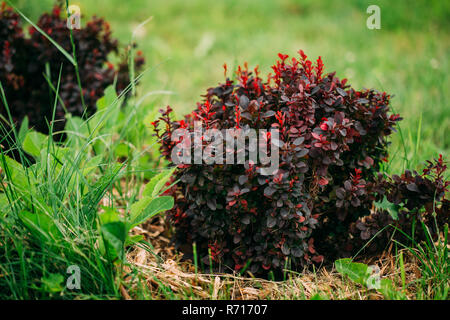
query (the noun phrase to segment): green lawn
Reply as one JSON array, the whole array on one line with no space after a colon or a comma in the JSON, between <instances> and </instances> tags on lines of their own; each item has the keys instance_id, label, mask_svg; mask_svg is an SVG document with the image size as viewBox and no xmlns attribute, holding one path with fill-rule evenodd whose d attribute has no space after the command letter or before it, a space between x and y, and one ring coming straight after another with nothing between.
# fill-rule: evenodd
<instances>
[{"instance_id":1,"label":"green lawn","mask_svg":"<svg viewBox=\"0 0 450 320\"><path fill-rule=\"evenodd\" d=\"M133 0L69 1L79 5L84 15L83 21L92 15L102 16L110 21L115 35L124 43L130 41L132 33L139 23L153 15L153 20L136 33L136 38L147 59L147 66L155 69L143 78L142 92L163 89L176 93L160 101L160 105L170 104L180 115L191 110L207 88L223 80L223 63L233 66L248 61L251 66L259 65L263 71L269 72L278 52L294 55L300 47L311 57L323 56L327 71L337 71L338 76L348 78L355 88L372 87L396 95L391 105L405 118L402 123L403 137L407 153L398 134L393 140L392 154L394 170L398 172L405 163L402 158L406 154L412 167L442 152L447 157L450 149L450 110L447 102L450 98L447 90L450 86L449 78L450 18L450 2L438 0L432 1L371 1L367 0L337 1L288 0L274 1L219 0L215 1L197 0L182 1L178 0L155 1ZM35 20L42 10L51 8L52 0L39 1L15 0L16 4ZM381 9L381 30L369 30L366 26L366 8L371 4L378 4Z\"/></svg>"}]
</instances>

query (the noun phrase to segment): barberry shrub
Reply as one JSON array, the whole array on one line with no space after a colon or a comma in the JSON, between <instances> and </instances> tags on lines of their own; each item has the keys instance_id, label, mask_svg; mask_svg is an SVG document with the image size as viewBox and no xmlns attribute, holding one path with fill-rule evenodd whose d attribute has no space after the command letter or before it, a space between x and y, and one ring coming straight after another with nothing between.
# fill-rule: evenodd
<instances>
[{"instance_id":1,"label":"barberry shrub","mask_svg":"<svg viewBox=\"0 0 450 320\"><path fill-rule=\"evenodd\" d=\"M246 268L254 274L280 272L286 267L295 270L313 262L320 263L326 258L333 258L348 238L349 226L360 218L369 215L371 204L376 198L367 191L374 182L381 163L387 156L387 140L400 116L389 113L390 94L373 90L357 91L349 86L346 79L340 80L334 73L324 74L324 66L320 56L314 65L300 49L300 59L281 54L266 82L261 78L258 69L249 70L247 64L236 71L237 81L227 78L226 82L208 90L203 101L197 104L197 108L179 121L171 120L170 106L154 124L156 135L161 140L161 153L170 160L172 151L178 141L172 137L175 130L181 128L193 131L195 122L201 121L204 129L221 129L237 128L243 130L280 129L279 141L271 141L270 132L265 137L266 151L273 142L279 146L280 165L275 175L267 175L258 163L243 165L219 164L180 164L175 172L174 179L180 181L167 192L177 198L175 206L168 216L175 229L174 238L176 245L188 253L194 242L202 262L241 271ZM205 147L209 144L204 136L199 144ZM245 144L246 152L255 147ZM225 150L232 153L236 156L237 150Z\"/></svg>"},{"instance_id":2,"label":"barberry shrub","mask_svg":"<svg viewBox=\"0 0 450 320\"><path fill-rule=\"evenodd\" d=\"M11 113L14 124L19 125L27 115L30 124L35 130L48 134L48 123L52 118L54 100L59 74L61 68L61 78L58 104L56 108L55 117L54 131L58 131L64 128L66 112L76 116L89 116L96 112L96 101L103 96L106 87L115 83L119 93L126 87L130 80L128 74L127 49L120 53L123 57L123 61L116 67L108 61L108 54L113 53L119 54L118 40L112 38L109 24L101 18L93 17L83 28L73 30L73 39L75 47L84 104L82 100L74 65L49 41L31 25L28 30L28 36L25 35L19 15L3 3L0 8L0 78ZM55 6L51 13L43 13L36 25L45 32L67 52L73 52L70 31L63 16L63 11L59 6ZM144 61L142 53L138 51L134 65L138 71L143 65ZM5 106L0 101L1 113L3 120L9 121Z\"/></svg>"},{"instance_id":3,"label":"barberry shrub","mask_svg":"<svg viewBox=\"0 0 450 320\"><path fill-rule=\"evenodd\" d=\"M364 248L367 253L376 253L386 248L389 243L393 239L405 245L410 245L427 239L436 241L443 229L444 225L450 223L450 201L445 198L450 182L444 178L447 166L444 162L442 155L437 159L428 162L420 175L417 171L406 170L402 175L387 176L379 173L378 178L373 185L372 193L376 195L377 200L373 212L368 216L361 218L350 226L350 237L346 246L347 250Z\"/></svg>"}]
</instances>

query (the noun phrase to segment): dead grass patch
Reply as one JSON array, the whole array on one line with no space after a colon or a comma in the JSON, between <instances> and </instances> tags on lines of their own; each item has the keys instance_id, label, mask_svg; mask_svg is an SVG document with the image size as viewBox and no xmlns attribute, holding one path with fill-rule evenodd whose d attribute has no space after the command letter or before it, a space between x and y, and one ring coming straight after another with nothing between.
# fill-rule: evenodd
<instances>
[{"instance_id":1,"label":"dead grass patch","mask_svg":"<svg viewBox=\"0 0 450 320\"><path fill-rule=\"evenodd\" d=\"M235 274L214 274L196 273L194 265L189 261L182 261L182 254L175 251L165 233L165 225L162 217L156 217L152 222L134 229L135 234L142 234L153 247L153 254L143 248L137 247L128 253L128 261L139 270L140 277L128 277L127 290L123 298L129 298L138 293L140 287L145 286L150 295L146 298L161 299L224 299L243 300L266 299L274 300L287 299L356 299L360 300L375 299L384 299L383 295L375 290L370 290L344 277L337 272L334 267L324 267L314 271L306 270L300 273L292 272L288 273L285 281L272 281L253 277L248 274L242 276ZM408 251L403 251L405 262L406 287L402 288L401 281L401 272L391 246L382 256L361 261L370 265L376 264L380 269L382 277L391 279L398 290L402 290L408 298L413 298L415 293L415 281L421 277L420 269L414 257Z\"/></svg>"}]
</instances>

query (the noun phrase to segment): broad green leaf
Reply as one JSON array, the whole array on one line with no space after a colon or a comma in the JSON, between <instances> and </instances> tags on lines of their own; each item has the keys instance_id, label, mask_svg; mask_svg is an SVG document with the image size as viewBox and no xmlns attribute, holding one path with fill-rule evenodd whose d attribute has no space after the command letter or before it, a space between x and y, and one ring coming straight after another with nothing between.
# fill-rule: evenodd
<instances>
[{"instance_id":1,"label":"broad green leaf","mask_svg":"<svg viewBox=\"0 0 450 320\"><path fill-rule=\"evenodd\" d=\"M167 196L163 196L153 199L148 197L142 199L136 203L131 207L130 216L130 221L132 225L138 225L144 222L160 212L169 210L173 208L174 202L173 197Z\"/></svg>"},{"instance_id":2,"label":"broad green leaf","mask_svg":"<svg viewBox=\"0 0 450 320\"><path fill-rule=\"evenodd\" d=\"M64 277L60 274L51 273L48 277L43 277L41 278L42 288L45 292L52 293L57 293L62 291L63 290L63 286L62 285L64 281Z\"/></svg>"},{"instance_id":3,"label":"broad green leaf","mask_svg":"<svg viewBox=\"0 0 450 320\"><path fill-rule=\"evenodd\" d=\"M32 213L28 211L24 210L24 211L20 212L19 217L24 224L28 229L32 231L37 232L45 236L49 239L53 239L60 238L61 234L53 219L45 213L41 212Z\"/></svg>"},{"instance_id":4,"label":"broad green leaf","mask_svg":"<svg viewBox=\"0 0 450 320\"><path fill-rule=\"evenodd\" d=\"M25 116L22 122L20 129L18 133L18 138L20 146L21 145L25 138L29 129L28 127L29 125L29 121L27 116Z\"/></svg>"},{"instance_id":5,"label":"broad green leaf","mask_svg":"<svg viewBox=\"0 0 450 320\"><path fill-rule=\"evenodd\" d=\"M383 202L375 202L374 204L376 208L388 211L391 216L394 220L397 220L398 218L398 208L400 207L392 203L387 200L386 196L385 195L382 201Z\"/></svg>"},{"instance_id":6,"label":"broad green leaf","mask_svg":"<svg viewBox=\"0 0 450 320\"><path fill-rule=\"evenodd\" d=\"M9 211L10 213L11 207L7 197L5 193L0 193L0 217L2 217L6 216Z\"/></svg>"},{"instance_id":7,"label":"broad green leaf","mask_svg":"<svg viewBox=\"0 0 450 320\"><path fill-rule=\"evenodd\" d=\"M130 210L130 220L133 225L133 222L149 205L153 199L150 197L145 197L143 198L131 205Z\"/></svg>"},{"instance_id":8,"label":"broad green leaf","mask_svg":"<svg viewBox=\"0 0 450 320\"><path fill-rule=\"evenodd\" d=\"M82 118L74 116L70 114L66 114L66 122L65 131L67 135L67 144L70 146L79 146L82 142L82 141L88 137L89 133L86 123Z\"/></svg>"},{"instance_id":9,"label":"broad green leaf","mask_svg":"<svg viewBox=\"0 0 450 320\"><path fill-rule=\"evenodd\" d=\"M357 283L361 284L365 286L366 285L366 281L369 275L370 275L370 271L367 265L362 263L357 263L353 262L348 257L344 259L340 259L335 262L335 266L337 271L343 275L347 276L353 281Z\"/></svg>"},{"instance_id":10,"label":"broad green leaf","mask_svg":"<svg viewBox=\"0 0 450 320\"><path fill-rule=\"evenodd\" d=\"M130 246L142 241L143 239L144 241L144 236L142 235L132 235L134 236L129 236L126 241L125 246Z\"/></svg>"},{"instance_id":11,"label":"broad green leaf","mask_svg":"<svg viewBox=\"0 0 450 320\"><path fill-rule=\"evenodd\" d=\"M27 188L28 186L28 181L26 173L24 167L20 163L9 157L5 155L2 155L0 159L0 166L6 173L7 171L10 176L11 182L16 186L23 188Z\"/></svg>"},{"instance_id":12,"label":"broad green leaf","mask_svg":"<svg viewBox=\"0 0 450 320\"><path fill-rule=\"evenodd\" d=\"M114 152L116 157L118 158L123 157L127 157L129 152L129 147L127 144L123 143L119 143L115 148Z\"/></svg>"},{"instance_id":13,"label":"broad green leaf","mask_svg":"<svg viewBox=\"0 0 450 320\"><path fill-rule=\"evenodd\" d=\"M348 276L351 280L355 282L363 285L371 289L376 289L381 293L388 299L406 299L405 295L401 292L396 290L395 289L391 280L387 279L381 279L371 278L372 271L370 267L365 264L352 262L351 259L345 258L347 259L341 259L336 261L335 264L337 271L343 275Z\"/></svg>"},{"instance_id":14,"label":"broad green leaf","mask_svg":"<svg viewBox=\"0 0 450 320\"><path fill-rule=\"evenodd\" d=\"M114 86L108 86L104 92L104 96L100 98L97 102L97 113L92 117L91 122L93 127L97 126L100 122L103 117L105 123L101 123L107 128L111 128L118 124L117 120L120 113L121 98L118 101L118 97ZM107 112L107 114L104 113Z\"/></svg>"},{"instance_id":15,"label":"broad green leaf","mask_svg":"<svg viewBox=\"0 0 450 320\"><path fill-rule=\"evenodd\" d=\"M104 155L100 154L100 155L95 156L86 161L83 167L83 175L87 177L89 176L89 174L93 172L98 169L98 168L102 163L102 162Z\"/></svg>"},{"instance_id":16,"label":"broad green leaf","mask_svg":"<svg viewBox=\"0 0 450 320\"><path fill-rule=\"evenodd\" d=\"M115 88L111 85L106 88L104 92L104 96L97 101L97 106L99 110L102 110L107 108L117 102L118 97Z\"/></svg>"},{"instance_id":17,"label":"broad green leaf","mask_svg":"<svg viewBox=\"0 0 450 320\"><path fill-rule=\"evenodd\" d=\"M35 157L39 157L44 146L46 146L48 136L45 135L41 133L34 131L30 131L26 136L23 142L23 149L29 154Z\"/></svg>"},{"instance_id":18,"label":"broad green leaf","mask_svg":"<svg viewBox=\"0 0 450 320\"><path fill-rule=\"evenodd\" d=\"M55 175L59 173L62 167L67 160L66 156L70 156L70 149L68 148L60 147L53 144L48 150L47 142L43 147L40 152L40 161L38 158L36 163L40 169L46 168L50 168L50 170L54 171ZM46 171L44 170L38 170L38 174Z\"/></svg>"},{"instance_id":19,"label":"broad green leaf","mask_svg":"<svg viewBox=\"0 0 450 320\"><path fill-rule=\"evenodd\" d=\"M101 230L104 238L108 246L113 249L115 254L114 258L116 257L122 260L123 256L125 243L127 236L127 230L126 226L123 222L117 221L118 222L113 222L105 224L101 226Z\"/></svg>"},{"instance_id":20,"label":"broad green leaf","mask_svg":"<svg viewBox=\"0 0 450 320\"><path fill-rule=\"evenodd\" d=\"M102 225L114 222L120 221L120 213L115 210L109 207L103 207L103 212L99 214L100 221Z\"/></svg>"},{"instance_id":21,"label":"broad green leaf","mask_svg":"<svg viewBox=\"0 0 450 320\"><path fill-rule=\"evenodd\" d=\"M137 171L145 172L144 173L144 178L148 180L152 180L151 179L154 175L153 173L154 161L152 161L152 158L149 153L143 153L145 154L141 154L138 158L138 161L135 167Z\"/></svg>"},{"instance_id":22,"label":"broad green leaf","mask_svg":"<svg viewBox=\"0 0 450 320\"><path fill-rule=\"evenodd\" d=\"M150 181L145 187L143 191L143 197L154 197L158 196L165 185L172 175L176 168L172 168L174 169L167 170L160 173L153 177Z\"/></svg>"}]
</instances>

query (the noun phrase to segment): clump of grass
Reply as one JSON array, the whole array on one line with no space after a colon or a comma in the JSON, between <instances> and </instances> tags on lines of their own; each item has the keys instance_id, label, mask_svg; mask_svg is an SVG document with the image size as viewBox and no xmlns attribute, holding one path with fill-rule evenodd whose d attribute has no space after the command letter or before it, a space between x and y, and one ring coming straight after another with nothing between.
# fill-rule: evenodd
<instances>
[{"instance_id":1,"label":"clump of grass","mask_svg":"<svg viewBox=\"0 0 450 320\"><path fill-rule=\"evenodd\" d=\"M158 196L164 184L159 185L155 180L149 194L137 202L139 187L145 179L155 175L155 171L139 162L147 136L145 129L139 136L133 131L143 127L129 125L139 121L148 109L140 108L134 96L123 106L123 98L143 75L138 75L118 97L112 87L107 89L104 97L97 102L98 111L86 120L68 115L65 130L59 133L54 130L56 105L60 99L59 93L61 73L55 86L45 77L54 96L53 116L48 125L49 136L28 129L28 121L24 120L19 130L14 126L4 90L0 83L0 96L9 116L9 123L1 125L2 143L12 147L8 150L1 150L0 161L0 293L0 299L46 299L51 298L78 299L88 298L117 299L123 296L123 271L128 265L124 257L128 248L141 241L141 237L133 237L128 233L131 228L163 210L170 208L171 198ZM67 285L75 271L80 275L75 286ZM72 54L63 52L70 62L76 63L75 47ZM62 133L68 138L62 142L53 140ZM123 161L116 161L121 155L127 155ZM16 154L19 162L7 155ZM79 90L82 91L82 83L78 82ZM165 178L159 174L158 179Z\"/></svg>"},{"instance_id":2,"label":"clump of grass","mask_svg":"<svg viewBox=\"0 0 450 320\"><path fill-rule=\"evenodd\" d=\"M429 298L439 300L447 300L449 296L450 282L450 260L449 253L450 245L448 241L449 229L448 224L443 225L442 234L436 241L433 241L430 232L425 224L421 223L421 227L426 237L426 241L422 243L416 243L411 246L407 246L401 243L397 243L414 257L420 269L420 276L415 280L416 294L416 299L425 299ZM402 268L402 277L403 287L405 287L404 272ZM400 231L414 243L414 240L401 230ZM402 257L400 260L400 266L404 266Z\"/></svg>"},{"instance_id":3,"label":"clump of grass","mask_svg":"<svg viewBox=\"0 0 450 320\"><path fill-rule=\"evenodd\" d=\"M21 163L16 162L2 152L1 159L2 172L0 189L3 208L0 218L1 258L0 268L1 272L0 285L3 299L31 299L61 297L88 297L93 294L111 298L120 296L116 267L99 249L98 204L103 195L121 178L123 168L112 163L103 162L101 158L92 156L91 145L95 139L88 139L78 147L69 148L58 146L53 140L35 132L28 132L24 127L23 143L15 131L13 144L20 155ZM79 267L82 277L82 289L70 291L65 286L64 280L68 277L67 270L72 265ZM30 163L25 154L24 150L35 157L35 163ZM99 166L105 174L101 177L95 172ZM72 132L73 137L81 132ZM6 106L6 98L3 94L3 99ZM46 143L46 148L40 148Z\"/></svg>"},{"instance_id":4,"label":"clump of grass","mask_svg":"<svg viewBox=\"0 0 450 320\"><path fill-rule=\"evenodd\" d=\"M111 103L86 121L70 116L66 132L67 139L63 144L54 142L52 121L49 126L50 135L46 136L22 126L18 132L12 125L10 143L19 155L21 162L17 162L2 151L0 157L1 178L0 191L0 278L0 298L5 299L89 298L116 299L123 296L123 273L128 264L125 258L126 250L141 241L141 237L132 237L128 231L157 213L171 208L174 200L170 197L158 197L164 187L164 181L171 172L155 175L140 198L139 190L148 171L137 170L140 150L133 146L130 156L123 162L117 161L115 145L120 141L126 141L126 131L123 137L113 137L116 128L108 126L109 117L120 108L119 97L109 97ZM74 266L79 272L82 284L76 289L66 285ZM3 101L7 107L6 98L3 93ZM3 132L7 132L8 128L2 127Z\"/></svg>"}]
</instances>

